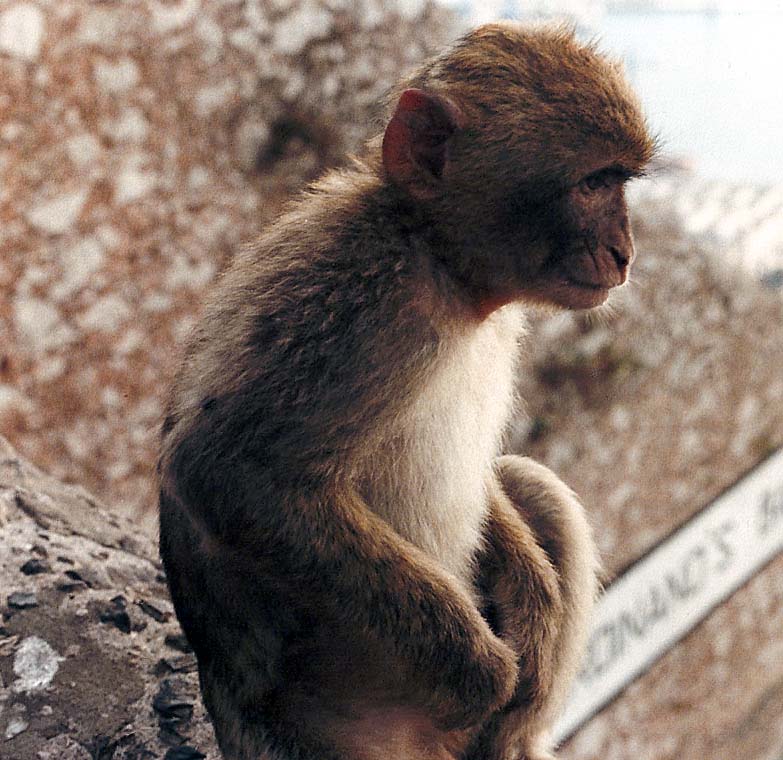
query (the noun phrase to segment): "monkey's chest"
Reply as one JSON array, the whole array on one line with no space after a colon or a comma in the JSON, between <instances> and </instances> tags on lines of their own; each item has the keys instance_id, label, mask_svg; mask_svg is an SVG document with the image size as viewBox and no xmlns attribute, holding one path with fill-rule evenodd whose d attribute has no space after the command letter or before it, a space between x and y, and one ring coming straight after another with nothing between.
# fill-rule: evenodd
<instances>
[{"instance_id":1,"label":"monkey's chest","mask_svg":"<svg viewBox=\"0 0 783 760\"><path fill-rule=\"evenodd\" d=\"M499 451L502 434L512 407L516 344L516 335L500 340L494 330L462 346L439 366L405 412L383 435L380 445L367 460L361 489L370 507L400 534L432 557L469 587L473 574L473 559L482 539L482 529L487 510L487 485L493 462Z\"/></svg>"}]
</instances>

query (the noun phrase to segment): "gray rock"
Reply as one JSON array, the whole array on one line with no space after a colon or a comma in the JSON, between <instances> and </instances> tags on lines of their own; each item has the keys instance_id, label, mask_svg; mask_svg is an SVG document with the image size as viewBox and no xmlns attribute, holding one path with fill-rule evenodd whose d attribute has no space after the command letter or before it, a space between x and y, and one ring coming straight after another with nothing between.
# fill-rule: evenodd
<instances>
[{"instance_id":1,"label":"gray rock","mask_svg":"<svg viewBox=\"0 0 783 760\"><path fill-rule=\"evenodd\" d=\"M38 606L38 601L34 592L14 592L8 596L7 602L9 607L13 609L25 609Z\"/></svg>"},{"instance_id":2,"label":"gray rock","mask_svg":"<svg viewBox=\"0 0 783 760\"><path fill-rule=\"evenodd\" d=\"M34 575L47 572L50 572L51 568L47 562L37 558L32 558L24 563L20 568L21 572L26 575Z\"/></svg>"},{"instance_id":3,"label":"gray rock","mask_svg":"<svg viewBox=\"0 0 783 760\"><path fill-rule=\"evenodd\" d=\"M219 760L212 731L200 700L195 662L174 616L157 555L156 539L131 522L112 514L84 490L58 483L24 460L0 436L0 587L10 590L0 626L0 757L16 760L88 760L99 756L120 760L154 758ZM43 555L49 570L39 571ZM21 566L33 571L23 575Z\"/></svg>"}]
</instances>

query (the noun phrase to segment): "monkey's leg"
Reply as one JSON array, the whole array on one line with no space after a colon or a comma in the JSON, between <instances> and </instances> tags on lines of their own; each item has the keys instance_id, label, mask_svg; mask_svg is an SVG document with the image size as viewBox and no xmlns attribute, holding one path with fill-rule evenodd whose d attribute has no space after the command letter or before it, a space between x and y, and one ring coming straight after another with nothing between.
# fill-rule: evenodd
<instances>
[{"instance_id":1,"label":"monkey's leg","mask_svg":"<svg viewBox=\"0 0 783 760\"><path fill-rule=\"evenodd\" d=\"M599 563L590 528L581 505L573 492L546 467L528 458L505 456L498 459L496 468L503 491L550 561L557 575L563 605L557 612L557 619L531 618L524 605L515 606L515 598L524 599L529 593L530 581L523 576L529 570L516 559L517 550L507 542L511 535L494 512L488 526L489 549L497 555L488 557L484 583L490 601L494 606L500 636L520 653L521 673L529 672L531 666L525 663L531 646L549 648L548 655L537 651L533 665L539 672L520 678L517 693L503 710L494 716L483 729L471 756L485 760L544 760L551 757L549 731L566 697L586 642L590 616L599 587L598 578ZM543 630L539 636L526 630L538 626Z\"/></svg>"}]
</instances>

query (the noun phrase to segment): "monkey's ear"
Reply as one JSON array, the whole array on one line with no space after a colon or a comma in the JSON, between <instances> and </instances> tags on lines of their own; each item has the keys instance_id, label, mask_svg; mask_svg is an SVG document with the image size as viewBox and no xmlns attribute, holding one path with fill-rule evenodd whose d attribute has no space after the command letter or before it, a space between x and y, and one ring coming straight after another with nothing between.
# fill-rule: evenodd
<instances>
[{"instance_id":1,"label":"monkey's ear","mask_svg":"<svg viewBox=\"0 0 783 760\"><path fill-rule=\"evenodd\" d=\"M426 196L429 190L442 178L448 155L448 140L461 125L462 115L456 105L445 97L428 93L418 89L407 89L401 95L393 115L386 129L383 140L382 151L384 169L391 180L405 187L415 195Z\"/></svg>"}]
</instances>

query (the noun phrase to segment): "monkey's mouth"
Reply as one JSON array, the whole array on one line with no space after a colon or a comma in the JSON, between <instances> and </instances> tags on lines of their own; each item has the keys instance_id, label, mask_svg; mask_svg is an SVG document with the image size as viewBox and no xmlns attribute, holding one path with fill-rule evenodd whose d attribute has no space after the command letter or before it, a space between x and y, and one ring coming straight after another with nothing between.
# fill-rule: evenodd
<instances>
[{"instance_id":1,"label":"monkey's mouth","mask_svg":"<svg viewBox=\"0 0 783 760\"><path fill-rule=\"evenodd\" d=\"M568 308L577 309L588 309L602 304L607 300L610 290L615 286L581 281L565 273L561 279L560 296L557 301Z\"/></svg>"},{"instance_id":2,"label":"monkey's mouth","mask_svg":"<svg viewBox=\"0 0 783 760\"><path fill-rule=\"evenodd\" d=\"M586 303L588 307L602 303L607 299L610 290L623 284L627 278L630 261L620 256L614 248L600 246L597 251L584 249L562 261L560 268L560 273L565 285L576 301Z\"/></svg>"},{"instance_id":3,"label":"monkey's mouth","mask_svg":"<svg viewBox=\"0 0 783 760\"><path fill-rule=\"evenodd\" d=\"M564 277L568 285L575 288L590 291L598 291L607 292L614 287L619 283L600 283L585 281L566 273L565 272Z\"/></svg>"},{"instance_id":4,"label":"monkey's mouth","mask_svg":"<svg viewBox=\"0 0 783 760\"><path fill-rule=\"evenodd\" d=\"M582 251L565 259L562 264L561 271L570 284L576 287L589 289L606 290L622 285L626 281L630 263L628 259L623 258L612 248L600 248L596 251Z\"/></svg>"},{"instance_id":5,"label":"monkey's mouth","mask_svg":"<svg viewBox=\"0 0 783 760\"><path fill-rule=\"evenodd\" d=\"M574 309L588 309L603 304L607 299L611 290L625 282L626 272L613 267L613 271L603 267L596 267L591 256L586 261L584 256L578 256L562 261L558 269L557 277L558 283L556 300L562 305Z\"/></svg>"}]
</instances>

